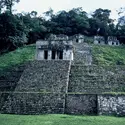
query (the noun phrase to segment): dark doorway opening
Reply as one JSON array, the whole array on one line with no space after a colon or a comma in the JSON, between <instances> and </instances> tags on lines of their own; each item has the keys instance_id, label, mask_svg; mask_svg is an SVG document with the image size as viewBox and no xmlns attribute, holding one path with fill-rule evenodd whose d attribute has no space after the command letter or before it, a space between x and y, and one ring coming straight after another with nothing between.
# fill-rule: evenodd
<instances>
[{"instance_id":1,"label":"dark doorway opening","mask_svg":"<svg viewBox=\"0 0 125 125\"><path fill-rule=\"evenodd\" d=\"M63 51L60 51L59 55L59 59L63 59Z\"/></svg>"},{"instance_id":2,"label":"dark doorway opening","mask_svg":"<svg viewBox=\"0 0 125 125\"><path fill-rule=\"evenodd\" d=\"M48 59L48 51L46 49L44 52L44 59Z\"/></svg>"},{"instance_id":3,"label":"dark doorway opening","mask_svg":"<svg viewBox=\"0 0 125 125\"><path fill-rule=\"evenodd\" d=\"M55 59L56 55L56 51L52 51L52 59Z\"/></svg>"},{"instance_id":4,"label":"dark doorway opening","mask_svg":"<svg viewBox=\"0 0 125 125\"><path fill-rule=\"evenodd\" d=\"M76 39L76 43L80 42L79 41L79 39Z\"/></svg>"}]
</instances>

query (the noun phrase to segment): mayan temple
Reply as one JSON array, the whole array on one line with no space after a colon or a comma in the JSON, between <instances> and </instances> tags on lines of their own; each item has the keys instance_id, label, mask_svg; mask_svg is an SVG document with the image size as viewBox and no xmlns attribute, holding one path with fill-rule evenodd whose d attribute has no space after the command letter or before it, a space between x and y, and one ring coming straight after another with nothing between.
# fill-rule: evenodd
<instances>
[{"instance_id":1,"label":"mayan temple","mask_svg":"<svg viewBox=\"0 0 125 125\"><path fill-rule=\"evenodd\" d=\"M1 93L0 98L0 113L15 114L44 114L48 113L57 114L77 114L98 115L102 114L106 115L113 114L121 116L125 116L125 96L121 94L115 95L110 94L109 92L119 92L124 91L125 81L125 67L119 66L106 67L101 67L95 64L92 55L92 49L90 45L84 41L84 36L80 35L76 35L71 38L65 35L51 35L51 37L45 40L40 40L36 41L36 53L34 53L34 61L27 62L25 65L22 65L10 72L11 73L11 77L6 76L6 77L0 79L1 85L0 89ZM105 40L101 37L95 37L95 44L99 39L100 45Z\"/></svg>"}]
</instances>

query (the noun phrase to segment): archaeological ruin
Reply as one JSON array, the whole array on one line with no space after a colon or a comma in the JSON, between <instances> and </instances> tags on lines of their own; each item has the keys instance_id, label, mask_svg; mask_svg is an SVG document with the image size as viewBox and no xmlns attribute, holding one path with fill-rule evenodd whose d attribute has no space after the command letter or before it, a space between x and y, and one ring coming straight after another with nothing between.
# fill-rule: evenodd
<instances>
[{"instance_id":1,"label":"archaeological ruin","mask_svg":"<svg viewBox=\"0 0 125 125\"><path fill-rule=\"evenodd\" d=\"M94 44L106 45L115 46L119 46L120 44L119 40L117 40L117 38L113 36L108 36L108 39L106 41L105 38L102 36L95 36L94 39Z\"/></svg>"},{"instance_id":2,"label":"archaeological ruin","mask_svg":"<svg viewBox=\"0 0 125 125\"><path fill-rule=\"evenodd\" d=\"M95 36L94 39L94 44L98 44L105 45L105 41L104 37L100 36Z\"/></svg>"},{"instance_id":3,"label":"archaeological ruin","mask_svg":"<svg viewBox=\"0 0 125 125\"><path fill-rule=\"evenodd\" d=\"M96 65L93 59L92 54L91 46L83 40L84 36L75 37L79 40L71 39L64 35L51 35L51 37L45 40L38 40L36 43L36 55L34 52L34 60L26 63L7 71L6 75L0 76L0 113L13 114L23 114L27 115L40 114L62 114L101 115L106 115L125 116L125 94L124 96L125 88L125 66L110 66L105 67ZM102 37L95 37L95 43L104 43L104 38Z\"/></svg>"},{"instance_id":4,"label":"archaeological ruin","mask_svg":"<svg viewBox=\"0 0 125 125\"><path fill-rule=\"evenodd\" d=\"M109 36L108 39L108 45L112 45L119 46L120 44L119 40L116 39L118 38L111 36Z\"/></svg>"},{"instance_id":5,"label":"archaeological ruin","mask_svg":"<svg viewBox=\"0 0 125 125\"><path fill-rule=\"evenodd\" d=\"M76 43L80 43L84 42L84 36L85 35L77 34L72 37L74 37L74 41L76 41Z\"/></svg>"},{"instance_id":6,"label":"archaeological ruin","mask_svg":"<svg viewBox=\"0 0 125 125\"><path fill-rule=\"evenodd\" d=\"M60 40L62 41L57 40L53 41L40 41L40 40L36 42L36 48L37 50L36 55L36 59L39 60L73 60L73 46L72 41L66 41Z\"/></svg>"}]
</instances>

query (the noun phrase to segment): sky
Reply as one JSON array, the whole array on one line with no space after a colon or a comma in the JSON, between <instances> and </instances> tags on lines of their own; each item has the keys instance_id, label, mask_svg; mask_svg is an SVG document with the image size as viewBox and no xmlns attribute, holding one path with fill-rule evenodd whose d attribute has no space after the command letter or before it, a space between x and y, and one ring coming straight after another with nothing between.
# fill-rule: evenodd
<instances>
[{"instance_id":1,"label":"sky","mask_svg":"<svg viewBox=\"0 0 125 125\"><path fill-rule=\"evenodd\" d=\"M67 10L67 11L73 8L82 7L84 11L89 12L87 13L91 13L95 10L99 8L105 9L109 9L113 11L112 12L111 17L113 18L117 18L117 15L116 10L117 10L121 7L125 7L125 0L20 0L20 3L16 4L14 7L15 10L18 10L14 12L29 12L33 11L33 10L38 12L39 15L42 15L44 11L45 12L51 8L53 9L55 13L61 10Z\"/></svg>"}]
</instances>

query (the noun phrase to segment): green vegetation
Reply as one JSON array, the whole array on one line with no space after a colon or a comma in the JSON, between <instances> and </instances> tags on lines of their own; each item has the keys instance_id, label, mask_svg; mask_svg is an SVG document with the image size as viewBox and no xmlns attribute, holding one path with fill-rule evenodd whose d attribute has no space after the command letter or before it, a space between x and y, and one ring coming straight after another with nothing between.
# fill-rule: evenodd
<instances>
[{"instance_id":1,"label":"green vegetation","mask_svg":"<svg viewBox=\"0 0 125 125\"><path fill-rule=\"evenodd\" d=\"M1 113L0 118L0 125L124 125L125 121L125 118L117 117L101 116L78 116L62 115L46 115L32 116L28 115L30 116L14 115L2 115Z\"/></svg>"},{"instance_id":2,"label":"green vegetation","mask_svg":"<svg viewBox=\"0 0 125 125\"><path fill-rule=\"evenodd\" d=\"M93 54L94 62L97 64L106 66L115 65L124 65L125 63L125 46L120 46L118 47L114 46L102 45L104 46L98 45L93 45L92 54Z\"/></svg>"},{"instance_id":3,"label":"green vegetation","mask_svg":"<svg viewBox=\"0 0 125 125\"><path fill-rule=\"evenodd\" d=\"M37 11L25 12L21 13L13 14L13 6L20 2L20 0L1 0L0 3L0 54L6 53L7 52L12 51L26 44L30 44L34 43L39 39L43 39L48 38L50 34L64 34L70 36L72 36L76 34L82 34L91 37L95 35L99 35L104 36L106 41L108 36L113 36L117 37L120 41L120 42L125 44L125 15L125 9L124 7L120 8L117 12L119 16L117 20L118 20L117 24L114 23L114 19L111 19L110 14L111 16L111 10L107 9L103 9L101 8L94 10L91 14L91 16L80 7L71 9L70 11L61 10L55 14L53 9L50 8L48 11L44 12L43 16L38 15ZM90 39L86 40L90 43L93 41Z\"/></svg>"},{"instance_id":4,"label":"green vegetation","mask_svg":"<svg viewBox=\"0 0 125 125\"><path fill-rule=\"evenodd\" d=\"M35 45L33 45L35 44L31 45L19 48L14 51L8 53L0 56L0 70L4 70L13 67L11 66L19 65L28 61L33 60L34 60L35 56Z\"/></svg>"},{"instance_id":5,"label":"green vegetation","mask_svg":"<svg viewBox=\"0 0 125 125\"><path fill-rule=\"evenodd\" d=\"M105 46L95 45L90 44L93 46L92 51L93 56L94 60L95 63L97 64L106 66L111 65L124 65L125 63L125 47L123 46L118 47L114 46L109 46L103 45ZM0 56L0 70L2 71L4 70L12 67L15 66L25 63L29 61L34 60L35 56L35 46L33 43L32 45L28 45L17 49L14 51L4 54Z\"/></svg>"}]
</instances>

